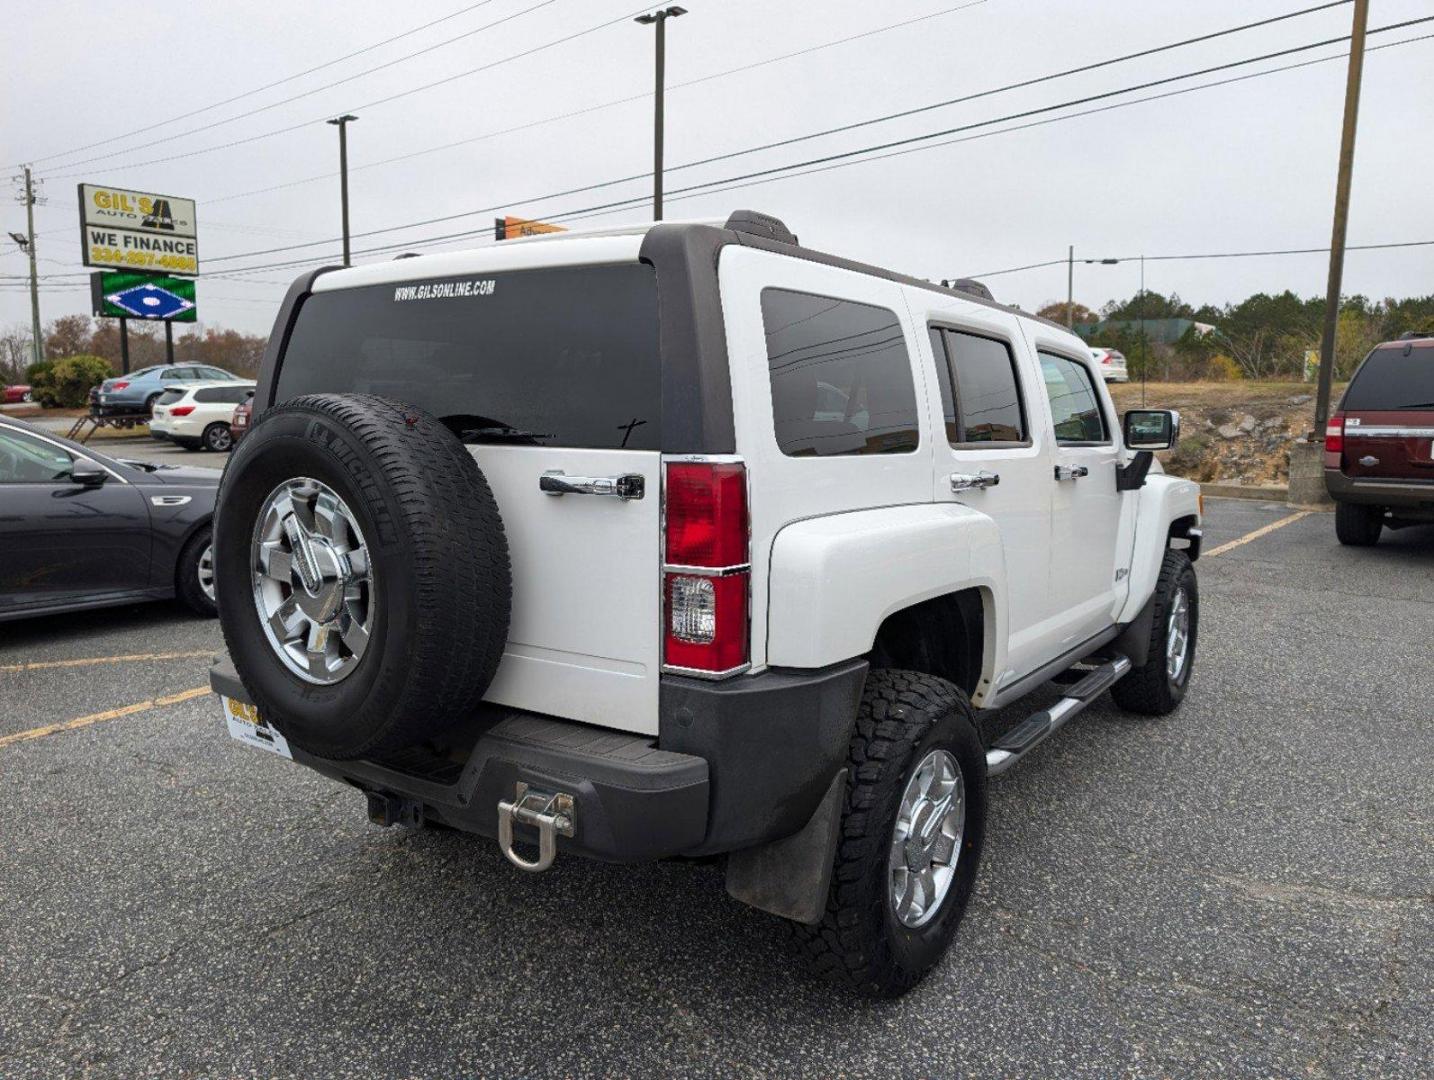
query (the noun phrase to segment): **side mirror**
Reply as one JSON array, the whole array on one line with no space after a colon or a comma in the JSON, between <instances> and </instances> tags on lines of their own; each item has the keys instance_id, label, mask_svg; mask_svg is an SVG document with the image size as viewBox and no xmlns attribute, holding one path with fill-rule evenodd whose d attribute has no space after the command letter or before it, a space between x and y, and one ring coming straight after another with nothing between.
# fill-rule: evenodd
<instances>
[{"instance_id":1,"label":"side mirror","mask_svg":"<svg viewBox=\"0 0 1434 1080\"><path fill-rule=\"evenodd\" d=\"M1170 449L1178 441L1180 425L1179 413L1171 410L1130 410L1125 413L1123 419L1123 435L1126 448L1135 451L1153 451Z\"/></svg>"},{"instance_id":2,"label":"side mirror","mask_svg":"<svg viewBox=\"0 0 1434 1080\"><path fill-rule=\"evenodd\" d=\"M109 474L98 463L86 458L75 458L70 473L70 478L73 483L85 487L96 487L102 485L107 481Z\"/></svg>"}]
</instances>

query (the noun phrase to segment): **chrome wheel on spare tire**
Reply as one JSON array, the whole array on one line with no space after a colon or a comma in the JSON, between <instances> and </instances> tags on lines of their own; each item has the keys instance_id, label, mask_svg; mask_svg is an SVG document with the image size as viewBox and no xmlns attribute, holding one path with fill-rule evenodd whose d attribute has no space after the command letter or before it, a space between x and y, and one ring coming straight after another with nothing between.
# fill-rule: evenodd
<instances>
[{"instance_id":1,"label":"chrome wheel on spare tire","mask_svg":"<svg viewBox=\"0 0 1434 1080\"><path fill-rule=\"evenodd\" d=\"M268 641L287 668L304 680L328 686L346 677L363 656L374 621L377 604L366 543L354 513L332 488L310 477L298 477L279 484L261 505L250 546L250 568L254 599Z\"/></svg>"},{"instance_id":2,"label":"chrome wheel on spare tire","mask_svg":"<svg viewBox=\"0 0 1434 1080\"><path fill-rule=\"evenodd\" d=\"M890 898L896 918L907 927L921 927L939 911L951 884L960 853L965 821L965 791L961 770L953 755L945 749L934 749L923 759L911 776L902 797L890 849Z\"/></svg>"}]
</instances>

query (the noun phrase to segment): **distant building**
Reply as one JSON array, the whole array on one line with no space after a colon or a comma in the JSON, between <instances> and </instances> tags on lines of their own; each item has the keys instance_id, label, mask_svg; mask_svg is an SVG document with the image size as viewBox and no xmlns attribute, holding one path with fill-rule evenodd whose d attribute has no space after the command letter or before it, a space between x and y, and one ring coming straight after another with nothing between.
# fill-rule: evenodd
<instances>
[{"instance_id":1,"label":"distant building","mask_svg":"<svg viewBox=\"0 0 1434 1080\"><path fill-rule=\"evenodd\" d=\"M1139 334L1142 327L1150 342L1173 344L1182 338L1186 332L1193 329L1196 336L1202 337L1216 331L1214 325L1181 318L1128 320L1103 320L1092 323L1076 324L1074 332L1092 344L1100 344L1102 336L1115 333Z\"/></svg>"}]
</instances>

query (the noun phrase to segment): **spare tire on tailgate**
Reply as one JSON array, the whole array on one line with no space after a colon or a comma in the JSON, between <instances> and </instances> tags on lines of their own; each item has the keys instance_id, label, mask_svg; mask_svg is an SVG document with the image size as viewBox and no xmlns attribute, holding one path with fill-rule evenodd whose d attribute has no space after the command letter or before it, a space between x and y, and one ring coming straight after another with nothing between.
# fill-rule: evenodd
<instances>
[{"instance_id":1,"label":"spare tire on tailgate","mask_svg":"<svg viewBox=\"0 0 1434 1080\"><path fill-rule=\"evenodd\" d=\"M507 542L496 500L475 460L455 435L433 416L410 406L370 395L303 396L264 412L234 452L222 480L214 533L216 584L221 626L231 659L260 713L300 751L340 760L403 747L432 737L476 708L497 670L509 628L511 577Z\"/></svg>"}]
</instances>

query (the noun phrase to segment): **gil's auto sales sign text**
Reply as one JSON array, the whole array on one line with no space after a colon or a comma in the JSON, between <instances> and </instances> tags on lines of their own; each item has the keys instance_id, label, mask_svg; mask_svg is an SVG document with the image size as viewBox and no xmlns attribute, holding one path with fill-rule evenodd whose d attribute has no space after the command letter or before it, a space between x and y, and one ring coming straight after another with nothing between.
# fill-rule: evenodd
<instances>
[{"instance_id":1,"label":"gil's auto sales sign text","mask_svg":"<svg viewBox=\"0 0 1434 1080\"><path fill-rule=\"evenodd\" d=\"M83 261L86 266L134 270L145 270L191 276L199 274L195 201L155 193L80 183L79 192L82 232Z\"/></svg>"}]
</instances>

